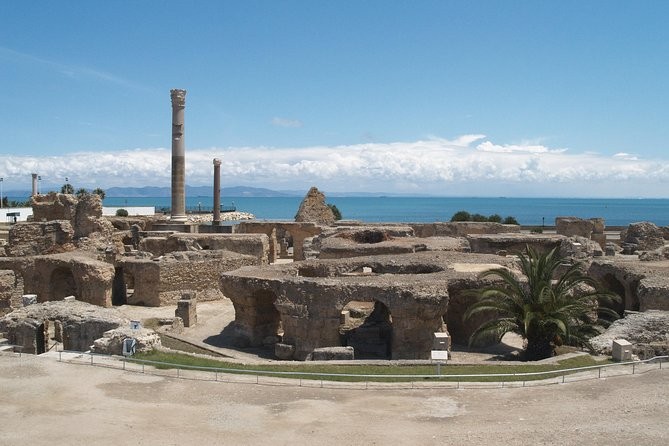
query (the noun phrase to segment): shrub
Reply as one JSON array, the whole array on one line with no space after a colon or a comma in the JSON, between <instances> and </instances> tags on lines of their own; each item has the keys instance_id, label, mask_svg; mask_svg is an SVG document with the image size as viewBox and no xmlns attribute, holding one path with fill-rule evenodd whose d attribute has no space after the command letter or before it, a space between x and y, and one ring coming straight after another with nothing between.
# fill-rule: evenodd
<instances>
[{"instance_id":1,"label":"shrub","mask_svg":"<svg viewBox=\"0 0 669 446\"><path fill-rule=\"evenodd\" d=\"M535 227L531 229L531 233L535 233L539 234L543 233L543 229L540 227Z\"/></svg>"},{"instance_id":2,"label":"shrub","mask_svg":"<svg viewBox=\"0 0 669 446\"><path fill-rule=\"evenodd\" d=\"M511 216L507 216L503 221L503 224L518 225L519 225L519 223L516 219L516 218Z\"/></svg>"},{"instance_id":3,"label":"shrub","mask_svg":"<svg viewBox=\"0 0 669 446\"><path fill-rule=\"evenodd\" d=\"M333 213L335 220L337 221L342 219L342 215L340 211L335 204L327 204L327 205L331 210Z\"/></svg>"},{"instance_id":4,"label":"shrub","mask_svg":"<svg viewBox=\"0 0 669 446\"><path fill-rule=\"evenodd\" d=\"M500 223L502 222L502 218L501 216L497 214L493 214L488 217L488 221L491 222Z\"/></svg>"},{"instance_id":5,"label":"shrub","mask_svg":"<svg viewBox=\"0 0 669 446\"><path fill-rule=\"evenodd\" d=\"M456 212L451 218L451 222L464 221L471 221L471 215L469 212L460 210L462 211L460 211Z\"/></svg>"},{"instance_id":6,"label":"shrub","mask_svg":"<svg viewBox=\"0 0 669 446\"><path fill-rule=\"evenodd\" d=\"M126 217L129 215L128 211L122 208L121 208L117 210L115 215L121 217Z\"/></svg>"},{"instance_id":7,"label":"shrub","mask_svg":"<svg viewBox=\"0 0 669 446\"><path fill-rule=\"evenodd\" d=\"M476 213L471 215L471 221L478 222L487 222L488 220L489 219L485 216L481 214Z\"/></svg>"}]
</instances>

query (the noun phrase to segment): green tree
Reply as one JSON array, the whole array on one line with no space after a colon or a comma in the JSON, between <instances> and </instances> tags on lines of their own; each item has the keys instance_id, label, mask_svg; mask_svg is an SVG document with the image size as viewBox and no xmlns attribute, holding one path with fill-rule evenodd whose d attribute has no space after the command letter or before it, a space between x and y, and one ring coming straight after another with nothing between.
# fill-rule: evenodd
<instances>
[{"instance_id":1,"label":"green tree","mask_svg":"<svg viewBox=\"0 0 669 446\"><path fill-rule=\"evenodd\" d=\"M338 221L342 219L342 215L340 211L335 204L328 204L326 205L330 208L333 213L335 220Z\"/></svg>"},{"instance_id":2,"label":"green tree","mask_svg":"<svg viewBox=\"0 0 669 446\"><path fill-rule=\"evenodd\" d=\"M595 280L584 274L582 264L569 262L554 249L547 253L541 254L527 246L526 252L518 255L523 279L518 278L510 271L504 268L497 268L486 271L480 276L500 279L495 284L470 292L478 299L465 313L464 318L468 319L481 312L492 312L496 318L483 323L475 330L470 339L470 345L493 336L498 342L506 332L514 332L526 340L525 359L536 360L553 356L554 345L564 343L571 345L587 346L587 340L592 336L601 332L608 322L598 316L606 316L613 320L619 317L617 313L601 304L619 301L620 297L599 288Z\"/></svg>"},{"instance_id":3,"label":"green tree","mask_svg":"<svg viewBox=\"0 0 669 446\"><path fill-rule=\"evenodd\" d=\"M507 216L503 221L503 224L518 225L519 225L519 223L515 217L511 216Z\"/></svg>"},{"instance_id":4,"label":"green tree","mask_svg":"<svg viewBox=\"0 0 669 446\"><path fill-rule=\"evenodd\" d=\"M492 214L494 215L490 215L487 220L490 222L502 223L502 217L498 214Z\"/></svg>"},{"instance_id":5,"label":"green tree","mask_svg":"<svg viewBox=\"0 0 669 446\"><path fill-rule=\"evenodd\" d=\"M129 214L127 210L122 208L118 208L120 209L117 209L115 215L121 217L127 217Z\"/></svg>"},{"instance_id":6,"label":"green tree","mask_svg":"<svg viewBox=\"0 0 669 446\"><path fill-rule=\"evenodd\" d=\"M451 222L466 221L471 221L471 214L466 211L462 210L457 212L451 217Z\"/></svg>"},{"instance_id":7,"label":"green tree","mask_svg":"<svg viewBox=\"0 0 669 446\"><path fill-rule=\"evenodd\" d=\"M72 185L68 183L65 183L61 188L61 193L66 194L74 194L74 189Z\"/></svg>"},{"instance_id":8,"label":"green tree","mask_svg":"<svg viewBox=\"0 0 669 446\"><path fill-rule=\"evenodd\" d=\"M99 196L101 200L105 200L104 199L106 195L105 191L102 188L98 187L91 192L94 194Z\"/></svg>"},{"instance_id":9,"label":"green tree","mask_svg":"<svg viewBox=\"0 0 669 446\"><path fill-rule=\"evenodd\" d=\"M88 192L85 188L81 188L77 190L75 194L78 198L82 198L84 196L88 194Z\"/></svg>"}]
</instances>

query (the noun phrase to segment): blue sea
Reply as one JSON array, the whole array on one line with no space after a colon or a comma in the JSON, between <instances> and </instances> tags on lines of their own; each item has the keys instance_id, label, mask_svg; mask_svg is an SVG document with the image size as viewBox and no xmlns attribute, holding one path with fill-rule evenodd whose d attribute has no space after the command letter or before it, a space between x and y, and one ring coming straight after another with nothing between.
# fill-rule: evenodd
<instances>
[{"instance_id":1,"label":"blue sea","mask_svg":"<svg viewBox=\"0 0 669 446\"><path fill-rule=\"evenodd\" d=\"M553 225L556 216L574 216L583 218L602 217L608 226L625 226L633 222L650 221L661 226L669 226L669 199L596 199L550 198L438 197L328 197L327 202L337 205L344 219L371 222L426 222L449 221L453 214L462 210L487 216L498 213L501 217L513 216L523 225ZM222 197L222 205L235 206L238 210L254 214L257 219L278 220L293 220L303 197ZM104 206L150 206L169 208L172 200L168 197L107 197L104 201ZM187 208L212 208L213 197L187 197ZM10 197L9 200L26 200L27 197Z\"/></svg>"},{"instance_id":2,"label":"blue sea","mask_svg":"<svg viewBox=\"0 0 669 446\"><path fill-rule=\"evenodd\" d=\"M341 212L344 219L359 220L367 222L424 222L449 221L453 214L461 210L485 215L498 214L504 217L513 216L523 225L553 225L556 216L574 216L583 218L604 217L608 226L625 226L632 222L650 221L662 226L669 225L669 199L582 199L560 198L494 198L450 197L332 197L327 199L328 203L335 204ZM222 197L223 205L229 206L234 204L239 211L250 212L260 219L293 220L302 198L298 197L263 198L259 197ZM150 198L123 198L111 197L104 200L105 206L138 206L147 205L159 207L170 207L170 197ZM212 197L187 197L187 207L212 207Z\"/></svg>"}]
</instances>

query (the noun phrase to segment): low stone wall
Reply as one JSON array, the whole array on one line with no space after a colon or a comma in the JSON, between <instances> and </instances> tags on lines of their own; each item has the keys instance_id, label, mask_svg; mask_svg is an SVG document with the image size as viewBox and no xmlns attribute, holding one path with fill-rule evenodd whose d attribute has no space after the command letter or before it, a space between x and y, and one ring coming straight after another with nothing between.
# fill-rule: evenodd
<instances>
[{"instance_id":1,"label":"low stone wall","mask_svg":"<svg viewBox=\"0 0 669 446\"><path fill-rule=\"evenodd\" d=\"M222 273L233 270L243 266L260 265L261 261L256 257L231 253L227 251L186 251L169 254L158 260L136 259L127 259L121 262L117 274L124 274L128 283L127 288L133 288L133 293L127 296L127 303L135 305L157 306L174 304L180 299L182 292L191 290L197 292L198 300L203 301L220 299L224 297L219 288L219 278Z\"/></svg>"},{"instance_id":2,"label":"low stone wall","mask_svg":"<svg viewBox=\"0 0 669 446\"><path fill-rule=\"evenodd\" d=\"M313 237L321 233L323 229L322 227L313 223L308 223L272 221L250 221L248 222L240 222L236 227L234 232L240 234L256 234L260 233L265 234L269 237L269 261L273 262L286 253L282 243L288 238L292 239L293 245L293 260L304 260L305 258L303 247L305 239Z\"/></svg>"},{"instance_id":3,"label":"low stone wall","mask_svg":"<svg viewBox=\"0 0 669 446\"><path fill-rule=\"evenodd\" d=\"M516 254L525 251L528 245L540 252L546 252L555 248L559 248L561 243L566 237L559 235L535 234L537 235L523 234L480 234L466 236L471 246L471 252L476 253L499 254Z\"/></svg>"},{"instance_id":4,"label":"low stone wall","mask_svg":"<svg viewBox=\"0 0 669 446\"><path fill-rule=\"evenodd\" d=\"M73 242L74 230L69 220L58 220L57 221L39 222L28 222L18 223L12 226L9 231L9 243L6 249L8 255L14 257L38 255L71 251L75 249Z\"/></svg>"},{"instance_id":5,"label":"low stone wall","mask_svg":"<svg viewBox=\"0 0 669 446\"><path fill-rule=\"evenodd\" d=\"M472 234L489 234L512 233L520 233L520 226L516 225L509 225L491 222L436 222L434 223L409 223L408 225L414 229L415 236L424 238L437 236L456 237L462 237Z\"/></svg>"},{"instance_id":6,"label":"low stone wall","mask_svg":"<svg viewBox=\"0 0 669 446\"><path fill-rule=\"evenodd\" d=\"M203 234L197 233L193 234L177 233L161 236L151 236L143 238L138 246L141 251L149 252L156 257L176 252L197 251L209 251L224 250L243 255L249 255L257 258L262 265L270 262L270 240L265 234L219 234L213 233Z\"/></svg>"}]
</instances>

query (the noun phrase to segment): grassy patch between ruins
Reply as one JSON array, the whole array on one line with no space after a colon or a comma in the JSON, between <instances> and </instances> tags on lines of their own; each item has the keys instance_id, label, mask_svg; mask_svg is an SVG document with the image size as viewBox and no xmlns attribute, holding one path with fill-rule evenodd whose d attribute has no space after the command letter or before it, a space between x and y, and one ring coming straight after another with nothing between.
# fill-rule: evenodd
<instances>
[{"instance_id":1,"label":"grassy patch between ruins","mask_svg":"<svg viewBox=\"0 0 669 446\"><path fill-rule=\"evenodd\" d=\"M450 365L441 367L441 376L433 377L436 373L436 365L400 365L391 363L384 365L357 364L353 365L329 364L312 364L304 363L273 365L242 365L212 358L205 358L172 352L155 351L150 353L136 355L135 359L159 362L168 364L150 364L162 369L171 369L183 366L192 370L217 370L222 373L251 373L263 376L283 377L297 379L305 379L337 381L369 381L394 382L423 380L428 381L452 381L497 382L528 381L558 377L563 374L562 370L573 368L608 364L609 361L598 361L587 355L570 358L560 361L556 364L536 364L520 363L516 365ZM492 376L448 377L454 375L485 375L531 373L533 372L556 372L532 376ZM426 375L409 377L389 376L363 376L366 375ZM290 372L295 374L283 375L277 372ZM336 376L337 375L363 375L361 376ZM333 373L335 376L325 376Z\"/></svg>"}]
</instances>

